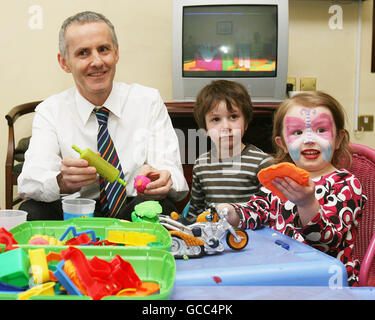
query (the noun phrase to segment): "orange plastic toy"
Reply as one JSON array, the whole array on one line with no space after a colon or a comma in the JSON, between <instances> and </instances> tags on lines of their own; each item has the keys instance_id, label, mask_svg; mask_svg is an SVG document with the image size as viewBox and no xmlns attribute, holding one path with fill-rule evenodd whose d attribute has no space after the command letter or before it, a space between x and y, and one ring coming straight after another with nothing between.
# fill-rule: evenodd
<instances>
[{"instance_id":1,"label":"orange plastic toy","mask_svg":"<svg viewBox=\"0 0 375 320\"><path fill-rule=\"evenodd\" d=\"M278 177L280 178L289 177L299 184L303 186L307 186L309 179L309 173L305 170L297 167L293 164L288 162L283 162L278 164L270 166L259 171L258 178L261 184L275 194L280 198L285 201L287 200L285 196L272 184L273 179Z\"/></svg>"}]
</instances>

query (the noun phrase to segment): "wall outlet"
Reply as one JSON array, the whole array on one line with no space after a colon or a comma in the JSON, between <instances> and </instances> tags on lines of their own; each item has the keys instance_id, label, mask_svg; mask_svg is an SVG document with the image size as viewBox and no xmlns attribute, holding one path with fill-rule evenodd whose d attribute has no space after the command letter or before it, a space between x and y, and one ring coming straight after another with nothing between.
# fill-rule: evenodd
<instances>
[{"instance_id":1,"label":"wall outlet","mask_svg":"<svg viewBox=\"0 0 375 320\"><path fill-rule=\"evenodd\" d=\"M316 89L316 78L311 78L311 77L309 78L301 78L300 81L300 90L303 91L315 91Z\"/></svg>"},{"instance_id":2,"label":"wall outlet","mask_svg":"<svg viewBox=\"0 0 375 320\"><path fill-rule=\"evenodd\" d=\"M358 131L374 131L374 119L373 115L362 115L358 117Z\"/></svg>"},{"instance_id":3,"label":"wall outlet","mask_svg":"<svg viewBox=\"0 0 375 320\"><path fill-rule=\"evenodd\" d=\"M288 77L287 80L287 84L292 84L293 86L292 90L290 91L296 91L296 78L294 77Z\"/></svg>"}]
</instances>

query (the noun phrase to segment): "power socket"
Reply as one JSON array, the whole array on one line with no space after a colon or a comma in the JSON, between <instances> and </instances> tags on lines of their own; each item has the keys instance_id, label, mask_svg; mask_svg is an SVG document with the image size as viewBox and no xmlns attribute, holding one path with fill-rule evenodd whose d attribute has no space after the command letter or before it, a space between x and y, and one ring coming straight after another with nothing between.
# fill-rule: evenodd
<instances>
[{"instance_id":1,"label":"power socket","mask_svg":"<svg viewBox=\"0 0 375 320\"><path fill-rule=\"evenodd\" d=\"M288 77L287 80L287 84L289 84L293 85L293 87L291 91L296 91L297 87L296 89L296 78L294 77Z\"/></svg>"},{"instance_id":2,"label":"power socket","mask_svg":"<svg viewBox=\"0 0 375 320\"><path fill-rule=\"evenodd\" d=\"M358 117L358 130L361 131L374 131L374 119L373 115L362 115Z\"/></svg>"}]
</instances>

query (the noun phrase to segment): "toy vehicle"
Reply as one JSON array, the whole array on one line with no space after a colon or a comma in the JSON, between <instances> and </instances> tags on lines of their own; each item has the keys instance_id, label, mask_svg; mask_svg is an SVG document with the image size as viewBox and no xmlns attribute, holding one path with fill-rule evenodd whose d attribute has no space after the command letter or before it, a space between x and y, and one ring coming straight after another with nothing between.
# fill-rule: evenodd
<instances>
[{"instance_id":1,"label":"toy vehicle","mask_svg":"<svg viewBox=\"0 0 375 320\"><path fill-rule=\"evenodd\" d=\"M222 240L226 235L226 241L229 247L234 250L241 250L248 244L248 236L246 231L232 227L226 219L227 214L227 209L223 209L222 211L216 212L218 216L218 222L196 222L190 225L185 225L173 219L169 216L163 215L159 215L159 222L168 229L172 239L171 253L173 254L175 258L191 257L200 257L206 254L213 254L224 251L224 245ZM211 209L216 211L215 206Z\"/></svg>"}]
</instances>

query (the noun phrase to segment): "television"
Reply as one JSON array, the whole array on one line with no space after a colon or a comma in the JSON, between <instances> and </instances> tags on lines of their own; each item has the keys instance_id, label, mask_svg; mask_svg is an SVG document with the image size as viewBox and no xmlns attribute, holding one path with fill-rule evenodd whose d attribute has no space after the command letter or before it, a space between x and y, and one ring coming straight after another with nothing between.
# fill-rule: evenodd
<instances>
[{"instance_id":1,"label":"television","mask_svg":"<svg viewBox=\"0 0 375 320\"><path fill-rule=\"evenodd\" d=\"M288 29L289 23L288 0L173 0L172 32L172 69L173 97L174 101L194 101L200 89L215 79L225 79L239 82L245 86L254 102L279 102L285 99L288 64Z\"/></svg>"}]
</instances>

